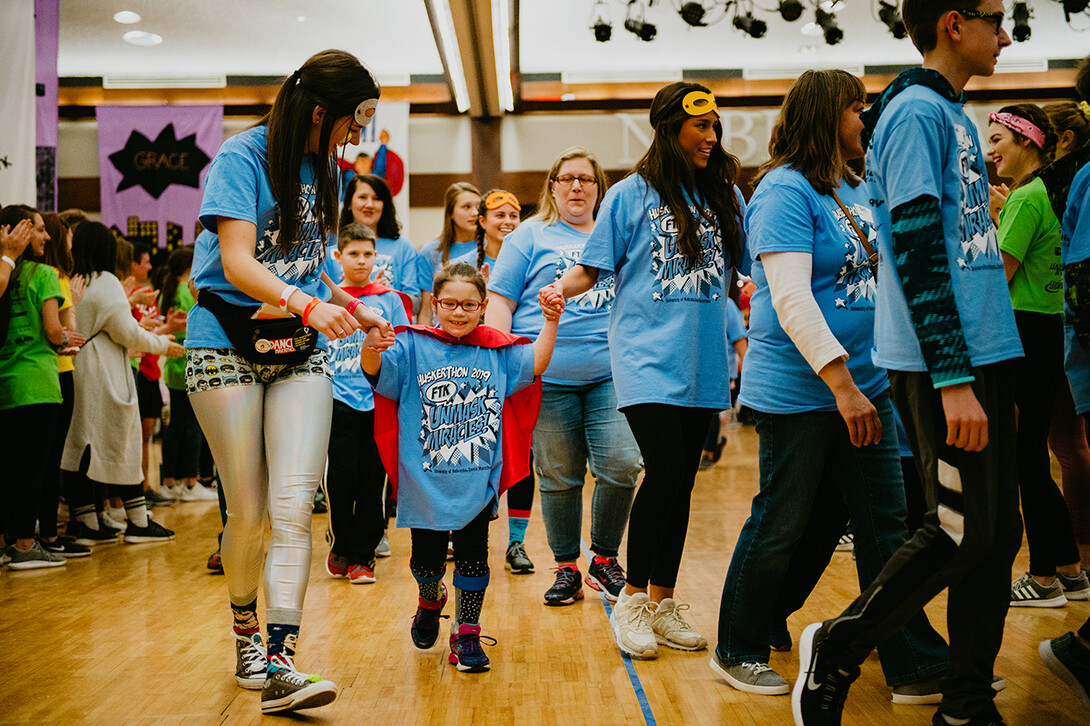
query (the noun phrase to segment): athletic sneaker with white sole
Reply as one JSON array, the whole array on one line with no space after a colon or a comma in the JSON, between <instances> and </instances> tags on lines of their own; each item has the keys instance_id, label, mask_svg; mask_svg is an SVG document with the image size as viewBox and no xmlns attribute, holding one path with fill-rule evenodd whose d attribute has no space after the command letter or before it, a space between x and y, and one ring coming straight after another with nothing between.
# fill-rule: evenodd
<instances>
[{"instance_id":1,"label":"athletic sneaker with white sole","mask_svg":"<svg viewBox=\"0 0 1090 726\"><path fill-rule=\"evenodd\" d=\"M1056 576L1059 583L1067 600L1086 600L1090 599L1090 579L1088 579L1087 573L1084 571L1075 577L1071 577L1058 572Z\"/></svg>"},{"instance_id":2,"label":"athletic sneaker with white sole","mask_svg":"<svg viewBox=\"0 0 1090 726\"><path fill-rule=\"evenodd\" d=\"M269 657L266 677L262 687L261 713L271 713L316 707L328 704L334 701L338 694L338 688L332 681L324 680L321 676L304 674L297 671L291 658L281 655Z\"/></svg>"},{"instance_id":3,"label":"athletic sneaker with white sole","mask_svg":"<svg viewBox=\"0 0 1090 726\"><path fill-rule=\"evenodd\" d=\"M622 592L613 606L610 616L610 622L619 648L625 653L636 658L653 658L657 656L657 640L651 624L655 611L646 593L640 592L630 595Z\"/></svg>"},{"instance_id":4,"label":"athletic sneaker with white sole","mask_svg":"<svg viewBox=\"0 0 1090 726\"><path fill-rule=\"evenodd\" d=\"M720 660L717 652L714 652L709 664L713 671L722 677L730 685L737 690L760 695L787 695L790 691L789 683L766 664L753 662L730 665L724 663Z\"/></svg>"},{"instance_id":5,"label":"athletic sneaker with white sole","mask_svg":"<svg viewBox=\"0 0 1090 726\"><path fill-rule=\"evenodd\" d=\"M37 540L34 540L29 550L25 551L18 550L15 545L9 545L4 552L10 559L8 565L9 570L25 570L64 567L66 559L60 555L46 551Z\"/></svg>"},{"instance_id":6,"label":"athletic sneaker with white sole","mask_svg":"<svg viewBox=\"0 0 1090 726\"><path fill-rule=\"evenodd\" d=\"M1028 573L1014 581L1011 586L1010 607L1061 607L1067 603L1062 586L1058 580L1054 581L1052 585L1048 586L1041 585Z\"/></svg>"},{"instance_id":7,"label":"athletic sneaker with white sole","mask_svg":"<svg viewBox=\"0 0 1090 726\"><path fill-rule=\"evenodd\" d=\"M681 616L681 611L691 608L688 604L679 604L670 598L665 598L660 603L653 616L651 624L657 643L675 649L690 651L701 650L707 648L707 640L693 629Z\"/></svg>"},{"instance_id":8,"label":"athletic sneaker with white sole","mask_svg":"<svg viewBox=\"0 0 1090 726\"><path fill-rule=\"evenodd\" d=\"M1080 642L1074 632L1069 632L1057 638L1041 642L1039 646L1039 654L1046 666L1070 688L1086 708L1090 708L1090 651Z\"/></svg>"},{"instance_id":9,"label":"athletic sneaker with white sole","mask_svg":"<svg viewBox=\"0 0 1090 726\"><path fill-rule=\"evenodd\" d=\"M265 681L267 668L266 651L260 633L246 634L238 634L232 630L235 639L236 651L236 682L242 688L250 690L262 690Z\"/></svg>"}]
</instances>

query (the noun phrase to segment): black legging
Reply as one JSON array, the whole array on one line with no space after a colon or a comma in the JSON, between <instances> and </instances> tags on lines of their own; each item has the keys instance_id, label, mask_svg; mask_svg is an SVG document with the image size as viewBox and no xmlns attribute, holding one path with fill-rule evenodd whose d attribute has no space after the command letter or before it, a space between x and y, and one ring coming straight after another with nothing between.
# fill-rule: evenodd
<instances>
[{"instance_id":1,"label":"black legging","mask_svg":"<svg viewBox=\"0 0 1090 726\"><path fill-rule=\"evenodd\" d=\"M508 510L531 512L536 484L532 453L529 461L530 471L528 476L512 485L506 492Z\"/></svg>"},{"instance_id":2,"label":"black legging","mask_svg":"<svg viewBox=\"0 0 1090 726\"><path fill-rule=\"evenodd\" d=\"M186 392L178 389L169 389L170 401L170 423L163 434L162 451L163 477L173 479L186 479L198 477L201 452L201 431Z\"/></svg>"},{"instance_id":3,"label":"black legging","mask_svg":"<svg viewBox=\"0 0 1090 726\"><path fill-rule=\"evenodd\" d=\"M709 409L689 408L664 404L638 404L620 409L627 419L644 459L645 474L634 499L630 516L627 545L627 583L634 587L644 589L649 583L664 588L674 588L686 538L691 494L709 421L716 412Z\"/></svg>"},{"instance_id":4,"label":"black legging","mask_svg":"<svg viewBox=\"0 0 1090 726\"><path fill-rule=\"evenodd\" d=\"M488 527L492 511L491 502L477 516L461 529L450 532L411 528L412 551L410 558L410 569L417 580L421 595L427 600L438 600L439 579L444 574L448 542L453 542L455 566L454 584L458 591L456 617L459 623L478 623L489 576L488 555Z\"/></svg>"},{"instance_id":5,"label":"black legging","mask_svg":"<svg viewBox=\"0 0 1090 726\"><path fill-rule=\"evenodd\" d=\"M1015 361L1015 399L1018 410L1017 435L1017 462L1019 487L1026 534L1030 552L1030 573L1042 577L1052 577L1059 566L1077 564L1080 560L1065 500L1051 475L1048 440L1054 402L1064 380L1062 316L1016 310L1015 316L1025 356Z\"/></svg>"},{"instance_id":6,"label":"black legging","mask_svg":"<svg viewBox=\"0 0 1090 726\"><path fill-rule=\"evenodd\" d=\"M48 458L48 448L44 452L40 442L52 442L59 404L49 403L20 406L0 411L0 431L5 432L0 438L0 461L5 462L3 495L5 525L8 535L14 539L33 539L40 498L41 483ZM55 508L52 517L55 525L56 515Z\"/></svg>"},{"instance_id":7,"label":"black legging","mask_svg":"<svg viewBox=\"0 0 1090 726\"><path fill-rule=\"evenodd\" d=\"M41 487L37 517L39 524L39 534L44 539L50 539L58 535L57 513L60 489L60 463L67 434L70 425L73 409L74 395L72 370L58 374L63 399L58 409L55 429L41 481Z\"/></svg>"},{"instance_id":8,"label":"black legging","mask_svg":"<svg viewBox=\"0 0 1090 726\"><path fill-rule=\"evenodd\" d=\"M347 558L349 564L360 564L373 567L375 557L374 552L384 532L386 521L384 514L383 487L386 475L374 439L374 411L358 411L335 399L333 405L326 487L329 503L331 529L334 535L333 553Z\"/></svg>"}]
</instances>

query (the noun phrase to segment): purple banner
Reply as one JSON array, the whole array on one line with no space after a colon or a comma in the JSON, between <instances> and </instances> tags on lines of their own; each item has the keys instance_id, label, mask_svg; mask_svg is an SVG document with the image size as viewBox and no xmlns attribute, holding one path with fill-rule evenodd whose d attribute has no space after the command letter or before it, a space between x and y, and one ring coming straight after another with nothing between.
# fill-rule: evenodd
<instances>
[{"instance_id":1,"label":"purple banner","mask_svg":"<svg viewBox=\"0 0 1090 726\"><path fill-rule=\"evenodd\" d=\"M36 76L36 124L37 208L42 211L55 211L57 177L56 158L58 131L58 55L59 33L59 0L34 0Z\"/></svg>"},{"instance_id":2,"label":"purple banner","mask_svg":"<svg viewBox=\"0 0 1090 726\"><path fill-rule=\"evenodd\" d=\"M223 140L223 106L198 106L114 107L98 106L97 110L102 222L117 229L130 240L143 240L161 248L172 249L183 244L194 244L205 172Z\"/></svg>"}]
</instances>

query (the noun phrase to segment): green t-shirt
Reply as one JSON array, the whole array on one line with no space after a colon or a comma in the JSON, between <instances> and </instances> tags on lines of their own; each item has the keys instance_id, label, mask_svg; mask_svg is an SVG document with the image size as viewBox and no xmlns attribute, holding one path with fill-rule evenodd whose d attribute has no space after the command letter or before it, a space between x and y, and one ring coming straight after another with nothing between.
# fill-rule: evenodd
<instances>
[{"instance_id":1,"label":"green t-shirt","mask_svg":"<svg viewBox=\"0 0 1090 726\"><path fill-rule=\"evenodd\" d=\"M31 404L62 403L58 369L58 357L46 338L42 315L42 307L45 301L56 298L59 305L63 303L64 297L56 270L47 265L23 261L18 279L10 281L11 309L7 338L0 350L0 411Z\"/></svg>"},{"instance_id":2,"label":"green t-shirt","mask_svg":"<svg viewBox=\"0 0 1090 726\"><path fill-rule=\"evenodd\" d=\"M1053 314L1060 314L1063 310L1063 288L1060 249L1061 228L1050 203L1046 189L1041 179L1035 178L1029 183L1011 192L1001 212L998 233L999 246L1002 251L1019 260L1021 264L1010 281L1009 289L1014 310Z\"/></svg>"},{"instance_id":3,"label":"green t-shirt","mask_svg":"<svg viewBox=\"0 0 1090 726\"><path fill-rule=\"evenodd\" d=\"M186 355L175 358L167 358L164 363L163 370L163 379L168 389L179 390L185 390L186 374ZM176 295L176 303L171 309L176 309L188 312L195 305L195 301L189 289L188 284L178 284ZM185 330L174 333L174 340L179 343L184 343L186 335Z\"/></svg>"}]
</instances>

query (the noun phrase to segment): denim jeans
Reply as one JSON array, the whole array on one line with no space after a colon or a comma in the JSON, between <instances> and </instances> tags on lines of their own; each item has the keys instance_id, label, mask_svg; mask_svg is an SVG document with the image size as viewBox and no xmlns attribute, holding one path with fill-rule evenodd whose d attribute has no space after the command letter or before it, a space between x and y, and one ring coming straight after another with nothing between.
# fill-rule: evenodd
<instances>
[{"instance_id":1,"label":"denim jeans","mask_svg":"<svg viewBox=\"0 0 1090 726\"><path fill-rule=\"evenodd\" d=\"M864 447L852 446L842 417L836 412L810 412L794 414L756 413L759 442L760 490L753 500L750 515L742 529L725 582L720 606L718 655L724 663L769 662L768 620L796 546L814 546L802 539L813 510L821 509L818 495L842 497L850 517L855 538L856 566L861 587L866 587L907 538L906 509L895 424L888 392L873 398L883 425L881 442ZM910 683L947 669L948 647L922 613L878 646L882 666L890 686Z\"/></svg>"},{"instance_id":2,"label":"denim jeans","mask_svg":"<svg viewBox=\"0 0 1090 726\"><path fill-rule=\"evenodd\" d=\"M588 464L596 482L592 501L590 550L603 557L616 557L626 527L640 469L640 452L626 420L618 411L615 391L611 378L597 383L575 386L544 383L542 405L532 441L532 448L541 496L541 509L549 544L556 562L573 562L579 558L583 508L582 489Z\"/></svg>"}]
</instances>

